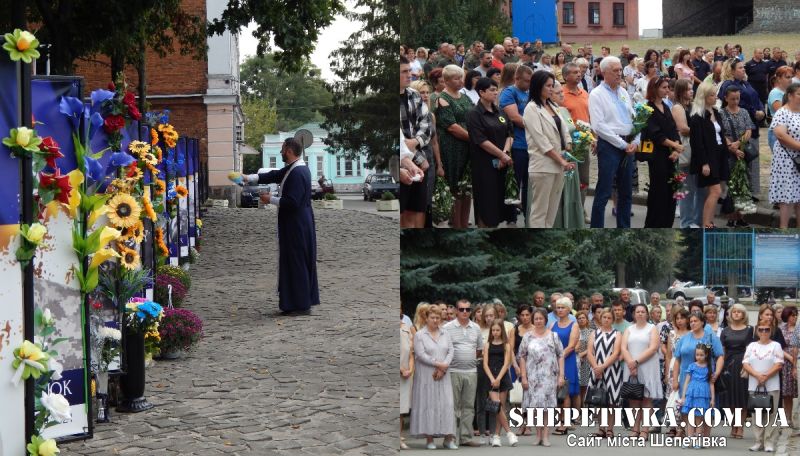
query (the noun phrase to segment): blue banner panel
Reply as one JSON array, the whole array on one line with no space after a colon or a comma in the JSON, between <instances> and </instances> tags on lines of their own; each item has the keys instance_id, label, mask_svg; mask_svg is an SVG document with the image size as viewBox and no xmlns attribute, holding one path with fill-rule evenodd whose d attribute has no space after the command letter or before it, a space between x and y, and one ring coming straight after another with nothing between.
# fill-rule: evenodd
<instances>
[{"instance_id":1,"label":"blue banner panel","mask_svg":"<svg viewBox=\"0 0 800 456\"><path fill-rule=\"evenodd\" d=\"M556 0L517 0L512 3L512 23L513 35L519 37L521 43L527 41L533 42L537 39L541 39L545 43L554 43L558 42L557 4Z\"/></svg>"},{"instance_id":2,"label":"blue banner panel","mask_svg":"<svg viewBox=\"0 0 800 456\"><path fill-rule=\"evenodd\" d=\"M18 159L11 157L9 149L0 143L0 403L4 409L0 416L0 454L9 455L18 455L25 454L25 389L23 383L14 386L11 380L14 374L12 363L14 359L13 352L24 340L24 332L23 281L21 268L15 257L15 251L19 245L20 201L20 165ZM18 96L17 66L9 60L8 52L0 51L0 138L7 137L11 129L17 127L19 123L17 116Z\"/></svg>"},{"instance_id":3,"label":"blue banner panel","mask_svg":"<svg viewBox=\"0 0 800 456\"><path fill-rule=\"evenodd\" d=\"M179 231L180 257L186 259L189 255L189 225L188 202L188 196L178 199ZM178 171L177 185L180 185L188 190L187 173L188 167L187 152L190 140L182 137L178 144L176 159L176 163Z\"/></svg>"},{"instance_id":4,"label":"blue banner panel","mask_svg":"<svg viewBox=\"0 0 800 456\"><path fill-rule=\"evenodd\" d=\"M756 234L754 258L755 282L755 287L800 287L800 234Z\"/></svg>"}]
</instances>

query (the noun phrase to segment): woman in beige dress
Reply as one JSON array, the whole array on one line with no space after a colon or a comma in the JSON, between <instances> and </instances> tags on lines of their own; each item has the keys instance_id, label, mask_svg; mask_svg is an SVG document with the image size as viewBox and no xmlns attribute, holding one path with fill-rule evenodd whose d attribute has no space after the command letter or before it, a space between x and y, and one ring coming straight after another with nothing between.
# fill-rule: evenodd
<instances>
[{"instance_id":1,"label":"woman in beige dress","mask_svg":"<svg viewBox=\"0 0 800 456\"><path fill-rule=\"evenodd\" d=\"M413 381L414 364L413 349L413 337L410 328L401 321L400 326L400 338L401 342L400 349L400 373L401 377L400 384L400 422L401 440L400 445L401 449L409 449L402 436L403 424L403 416L408 414L410 410L411 392Z\"/></svg>"}]
</instances>

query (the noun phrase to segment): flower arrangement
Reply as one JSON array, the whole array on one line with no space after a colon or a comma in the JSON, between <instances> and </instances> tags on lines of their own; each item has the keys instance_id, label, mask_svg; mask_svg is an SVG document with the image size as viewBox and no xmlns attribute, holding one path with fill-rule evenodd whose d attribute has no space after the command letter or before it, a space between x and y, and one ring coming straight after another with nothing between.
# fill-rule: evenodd
<instances>
[{"instance_id":1,"label":"flower arrangement","mask_svg":"<svg viewBox=\"0 0 800 456\"><path fill-rule=\"evenodd\" d=\"M454 203L454 199L446 180L442 177L437 177L435 183L432 198L432 216L434 224L438 224L449 219L451 215Z\"/></svg>"},{"instance_id":2,"label":"flower arrangement","mask_svg":"<svg viewBox=\"0 0 800 456\"><path fill-rule=\"evenodd\" d=\"M15 253L17 260L23 268L30 262L35 254L36 250L41 244L47 231L46 227L40 223L37 222L30 225L26 224L22 224L20 227L20 233L22 241Z\"/></svg>"},{"instance_id":3,"label":"flower arrangement","mask_svg":"<svg viewBox=\"0 0 800 456\"><path fill-rule=\"evenodd\" d=\"M669 181L672 189L672 195L674 200L679 201L687 197L689 192L688 190L688 186L686 185L687 173L680 171L677 161L674 164L673 174Z\"/></svg>"},{"instance_id":4,"label":"flower arrangement","mask_svg":"<svg viewBox=\"0 0 800 456\"><path fill-rule=\"evenodd\" d=\"M516 206L522 203L519 197L519 186L515 177L514 169L510 169L506 171L505 188L505 195L504 204Z\"/></svg>"},{"instance_id":5,"label":"flower arrangement","mask_svg":"<svg viewBox=\"0 0 800 456\"><path fill-rule=\"evenodd\" d=\"M190 247L189 254L189 261L192 265L193 264L197 262L200 256L200 254L198 250L194 247Z\"/></svg>"},{"instance_id":6,"label":"flower arrangement","mask_svg":"<svg viewBox=\"0 0 800 456\"><path fill-rule=\"evenodd\" d=\"M17 387L20 381L31 378L35 379L34 385L35 403L35 418L33 431L31 439L26 448L30 456L48 456L60 452L54 439L41 438L42 431L51 426L71 420L71 409L68 400L62 395L49 392L48 385L53 380L60 380L63 367L56 359L58 353L53 347L65 339L59 338L53 338L55 331L55 319L48 309L35 309L34 320L38 342L34 343L26 340L12 352L14 357L11 366L15 371L11 382Z\"/></svg>"},{"instance_id":7,"label":"flower arrangement","mask_svg":"<svg viewBox=\"0 0 800 456\"><path fill-rule=\"evenodd\" d=\"M188 291L186 287L180 279L167 274L160 273L156 275L154 294L154 298L162 302L171 303L174 307L181 307Z\"/></svg>"},{"instance_id":8,"label":"flower arrangement","mask_svg":"<svg viewBox=\"0 0 800 456\"><path fill-rule=\"evenodd\" d=\"M98 364L99 372L107 372L108 370L109 364L119 356L120 352L121 333L119 329L103 326L98 329L96 334L100 348L100 358Z\"/></svg>"},{"instance_id":9,"label":"flower arrangement","mask_svg":"<svg viewBox=\"0 0 800 456\"><path fill-rule=\"evenodd\" d=\"M187 309L174 308L165 310L163 318L159 327L159 331L161 340L161 349L162 353L183 350L187 350L197 343L202 336L202 330L203 326L202 321L196 314Z\"/></svg>"},{"instance_id":10,"label":"flower arrangement","mask_svg":"<svg viewBox=\"0 0 800 456\"><path fill-rule=\"evenodd\" d=\"M576 130L572 132L572 154L579 162L583 162L586 158L596 140L591 130L591 126L585 122L580 120L576 122Z\"/></svg>"},{"instance_id":11,"label":"flower arrangement","mask_svg":"<svg viewBox=\"0 0 800 456\"><path fill-rule=\"evenodd\" d=\"M751 214L756 212L757 208L753 201L747 174L747 167L744 159L738 159L735 163L728 182L728 192L733 201L736 210L743 214Z\"/></svg>"},{"instance_id":12,"label":"flower arrangement","mask_svg":"<svg viewBox=\"0 0 800 456\"><path fill-rule=\"evenodd\" d=\"M191 288L191 278L187 271L180 267L167 265L162 265L157 268L157 274L163 274L168 275L176 278L180 280L183 285L187 290Z\"/></svg>"},{"instance_id":13,"label":"flower arrangement","mask_svg":"<svg viewBox=\"0 0 800 456\"><path fill-rule=\"evenodd\" d=\"M633 120L633 130L630 135L636 135L642 131L646 127L647 123L653 112L653 108L645 103L640 102L635 104L633 108L634 112L632 122Z\"/></svg>"},{"instance_id":14,"label":"flower arrangement","mask_svg":"<svg viewBox=\"0 0 800 456\"><path fill-rule=\"evenodd\" d=\"M157 330L158 324L163 315L163 309L159 304L152 301L147 301L141 298L132 298L125 306L125 325L127 330L132 334L146 333L153 330Z\"/></svg>"}]
</instances>

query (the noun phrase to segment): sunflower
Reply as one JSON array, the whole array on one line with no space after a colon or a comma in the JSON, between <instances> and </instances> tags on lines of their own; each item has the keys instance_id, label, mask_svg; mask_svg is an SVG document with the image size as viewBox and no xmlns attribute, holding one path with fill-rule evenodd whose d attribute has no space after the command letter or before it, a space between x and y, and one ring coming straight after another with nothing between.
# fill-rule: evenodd
<instances>
[{"instance_id":1,"label":"sunflower","mask_svg":"<svg viewBox=\"0 0 800 456\"><path fill-rule=\"evenodd\" d=\"M150 145L143 141L133 140L129 145L129 150L137 156L141 157L144 153L149 153L151 148Z\"/></svg>"},{"instance_id":2,"label":"sunflower","mask_svg":"<svg viewBox=\"0 0 800 456\"><path fill-rule=\"evenodd\" d=\"M150 131L151 141L151 145L157 147L156 144L157 144L159 139L158 137L158 133L155 129L151 128Z\"/></svg>"},{"instance_id":3,"label":"sunflower","mask_svg":"<svg viewBox=\"0 0 800 456\"><path fill-rule=\"evenodd\" d=\"M159 243L163 242L164 238L164 234L162 229L157 227L154 233L154 242Z\"/></svg>"},{"instance_id":4,"label":"sunflower","mask_svg":"<svg viewBox=\"0 0 800 456\"><path fill-rule=\"evenodd\" d=\"M141 220L135 224L131 226L122 229L122 234L118 240L123 241L131 240L137 243L141 243L144 237L144 227Z\"/></svg>"},{"instance_id":5,"label":"sunflower","mask_svg":"<svg viewBox=\"0 0 800 456\"><path fill-rule=\"evenodd\" d=\"M122 192L123 193L130 193L132 190L132 183L127 181L123 179L114 179L109 186L112 187L108 190L106 190L110 193Z\"/></svg>"},{"instance_id":6,"label":"sunflower","mask_svg":"<svg viewBox=\"0 0 800 456\"><path fill-rule=\"evenodd\" d=\"M135 199L130 195L123 193L119 193L108 202L109 210L107 214L110 222L116 226L125 228L130 227L136 224L140 217L141 212L141 208Z\"/></svg>"},{"instance_id":7,"label":"sunflower","mask_svg":"<svg viewBox=\"0 0 800 456\"><path fill-rule=\"evenodd\" d=\"M143 171L134 165L133 165L128 169L126 176L126 180L129 182L134 183L138 181L143 177Z\"/></svg>"},{"instance_id":8,"label":"sunflower","mask_svg":"<svg viewBox=\"0 0 800 456\"><path fill-rule=\"evenodd\" d=\"M122 244L118 244L118 248L120 249L120 253L121 257L120 262L122 266L129 270L133 270L138 269L141 265L141 260L138 252L135 250L127 247Z\"/></svg>"},{"instance_id":9,"label":"sunflower","mask_svg":"<svg viewBox=\"0 0 800 456\"><path fill-rule=\"evenodd\" d=\"M166 244L162 238L157 244L162 256L169 256L169 250Z\"/></svg>"},{"instance_id":10,"label":"sunflower","mask_svg":"<svg viewBox=\"0 0 800 456\"><path fill-rule=\"evenodd\" d=\"M145 195L146 196L142 196L142 205L144 210L145 216L154 222L157 221L157 215L154 210L149 197Z\"/></svg>"},{"instance_id":11,"label":"sunflower","mask_svg":"<svg viewBox=\"0 0 800 456\"><path fill-rule=\"evenodd\" d=\"M159 169L152 165L148 163L146 166L150 171L152 174L152 176L157 178L160 174L161 172Z\"/></svg>"},{"instance_id":12,"label":"sunflower","mask_svg":"<svg viewBox=\"0 0 800 456\"><path fill-rule=\"evenodd\" d=\"M170 148L174 148L179 137L173 126L169 124L159 124L158 129L161 132L164 139L164 143Z\"/></svg>"},{"instance_id":13,"label":"sunflower","mask_svg":"<svg viewBox=\"0 0 800 456\"><path fill-rule=\"evenodd\" d=\"M145 163L149 165L156 165L158 164L158 160L154 154L150 152L147 152L140 155L140 159Z\"/></svg>"},{"instance_id":14,"label":"sunflower","mask_svg":"<svg viewBox=\"0 0 800 456\"><path fill-rule=\"evenodd\" d=\"M159 163L161 161L163 157L163 153L162 149L158 146L157 145L153 147L152 152L156 157Z\"/></svg>"},{"instance_id":15,"label":"sunflower","mask_svg":"<svg viewBox=\"0 0 800 456\"><path fill-rule=\"evenodd\" d=\"M156 188L154 189L154 193L156 196L160 196L165 194L166 192L166 184L164 180L157 179L156 182Z\"/></svg>"},{"instance_id":16,"label":"sunflower","mask_svg":"<svg viewBox=\"0 0 800 456\"><path fill-rule=\"evenodd\" d=\"M181 185L177 185L175 188L176 194L177 192L178 197L183 198L185 198L188 194L188 189L185 187Z\"/></svg>"}]
</instances>

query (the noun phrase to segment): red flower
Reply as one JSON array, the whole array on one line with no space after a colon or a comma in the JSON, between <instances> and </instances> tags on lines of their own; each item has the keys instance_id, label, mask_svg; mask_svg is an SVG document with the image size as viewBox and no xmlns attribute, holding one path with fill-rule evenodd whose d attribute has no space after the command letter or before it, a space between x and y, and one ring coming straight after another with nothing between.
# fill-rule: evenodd
<instances>
[{"instance_id":1,"label":"red flower","mask_svg":"<svg viewBox=\"0 0 800 456\"><path fill-rule=\"evenodd\" d=\"M138 163L135 159L128 167L128 170L126 174L127 177L130 178L136 175L136 172L138 168Z\"/></svg>"},{"instance_id":2,"label":"red flower","mask_svg":"<svg viewBox=\"0 0 800 456\"><path fill-rule=\"evenodd\" d=\"M46 160L48 166L54 169L57 168L55 160L59 158L63 158L64 156L60 151L60 145L51 137L49 136L44 138L39 146L40 151L44 153Z\"/></svg>"},{"instance_id":3,"label":"red flower","mask_svg":"<svg viewBox=\"0 0 800 456\"><path fill-rule=\"evenodd\" d=\"M121 129L125 126L125 121L123 117L119 115L110 115L105 118L104 123L104 129L107 133L111 134L116 132Z\"/></svg>"},{"instance_id":4,"label":"red flower","mask_svg":"<svg viewBox=\"0 0 800 456\"><path fill-rule=\"evenodd\" d=\"M91 305L93 309L98 310L102 309L103 305L103 303L99 300L94 299L94 300L91 301Z\"/></svg>"},{"instance_id":5,"label":"red flower","mask_svg":"<svg viewBox=\"0 0 800 456\"><path fill-rule=\"evenodd\" d=\"M126 105L130 107L131 106L135 106L135 95L131 92L126 92L126 93L123 98L122 102Z\"/></svg>"},{"instance_id":6,"label":"red flower","mask_svg":"<svg viewBox=\"0 0 800 456\"><path fill-rule=\"evenodd\" d=\"M58 190L57 195L57 200L65 204L69 204L69 196L72 189L70 184L68 175L61 175L60 169L56 168L55 173L50 173L40 172L40 187L52 190Z\"/></svg>"},{"instance_id":7,"label":"red flower","mask_svg":"<svg viewBox=\"0 0 800 456\"><path fill-rule=\"evenodd\" d=\"M114 91L116 90L115 84L113 82L109 82L108 85L108 89Z\"/></svg>"},{"instance_id":8,"label":"red flower","mask_svg":"<svg viewBox=\"0 0 800 456\"><path fill-rule=\"evenodd\" d=\"M141 118L141 114L137 107L134 105L128 105L128 112L131 118L135 120L140 120Z\"/></svg>"}]
</instances>

